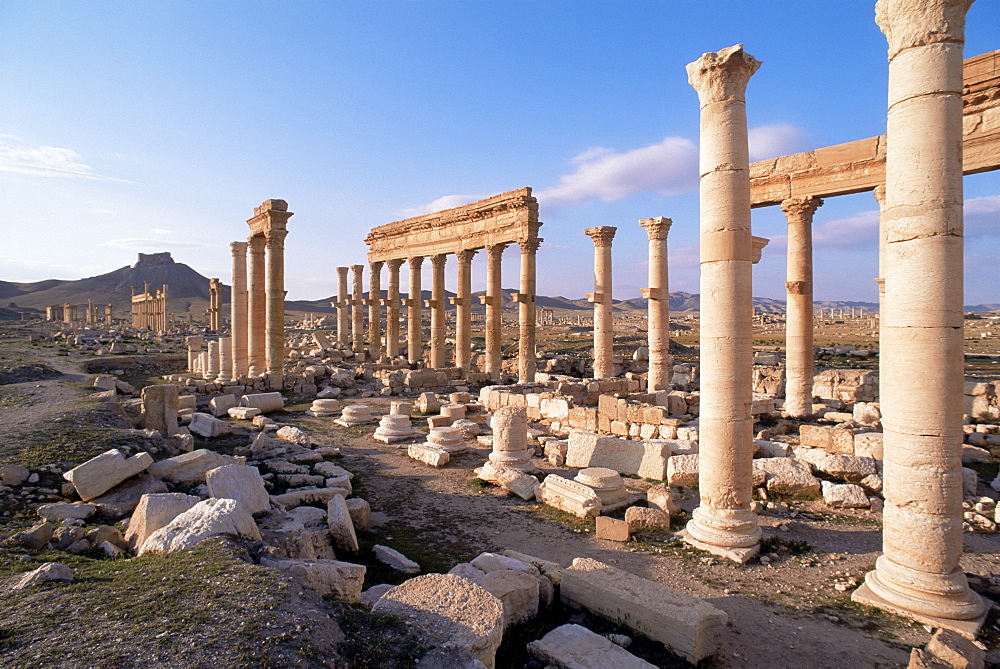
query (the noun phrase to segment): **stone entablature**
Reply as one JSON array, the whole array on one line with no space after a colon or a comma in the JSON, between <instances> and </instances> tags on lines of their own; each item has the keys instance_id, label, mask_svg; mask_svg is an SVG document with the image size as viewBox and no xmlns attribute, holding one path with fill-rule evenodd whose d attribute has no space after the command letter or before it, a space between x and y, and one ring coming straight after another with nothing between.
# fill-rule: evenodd
<instances>
[{"instance_id":1,"label":"stone entablature","mask_svg":"<svg viewBox=\"0 0 1000 669\"><path fill-rule=\"evenodd\" d=\"M537 200L532 196L530 186L497 195L469 204L391 223L373 228L365 239L370 248L368 260L374 262L421 256L427 257L442 254L456 254L465 250L485 248L497 244L520 243L537 239L539 226Z\"/></svg>"},{"instance_id":2,"label":"stone entablature","mask_svg":"<svg viewBox=\"0 0 1000 669\"><path fill-rule=\"evenodd\" d=\"M881 135L795 154L755 162L750 165L752 207L774 206L790 198L828 197L868 191L885 182L885 136ZM1000 169L1000 49L964 60L963 113L963 173L970 174Z\"/></svg>"}]
</instances>

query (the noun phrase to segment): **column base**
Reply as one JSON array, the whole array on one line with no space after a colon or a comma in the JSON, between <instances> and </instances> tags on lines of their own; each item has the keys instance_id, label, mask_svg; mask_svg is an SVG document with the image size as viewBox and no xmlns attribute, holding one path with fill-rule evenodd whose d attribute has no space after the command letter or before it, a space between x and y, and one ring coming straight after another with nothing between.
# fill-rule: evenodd
<instances>
[{"instance_id":1,"label":"column base","mask_svg":"<svg viewBox=\"0 0 1000 669\"><path fill-rule=\"evenodd\" d=\"M742 564L744 564L752 558L759 554L760 550L760 544L750 547L738 548L719 546L703 542L696 539L685 529L676 533L675 536L691 546L718 556L726 558Z\"/></svg>"},{"instance_id":2,"label":"column base","mask_svg":"<svg viewBox=\"0 0 1000 669\"><path fill-rule=\"evenodd\" d=\"M757 523L757 515L747 509L717 509L699 505L692 513L692 519L687 526L678 536L687 543L698 548L741 563L745 563L760 552L761 530Z\"/></svg>"},{"instance_id":3,"label":"column base","mask_svg":"<svg viewBox=\"0 0 1000 669\"><path fill-rule=\"evenodd\" d=\"M990 604L984 600L985 605L983 613L975 618L967 620L958 620L933 616L920 613L907 609L900 605L890 602L876 594L865 581L851 596L851 600L856 603L881 609L931 626L952 630L970 639L974 639L982 626L990 610Z\"/></svg>"}]
</instances>

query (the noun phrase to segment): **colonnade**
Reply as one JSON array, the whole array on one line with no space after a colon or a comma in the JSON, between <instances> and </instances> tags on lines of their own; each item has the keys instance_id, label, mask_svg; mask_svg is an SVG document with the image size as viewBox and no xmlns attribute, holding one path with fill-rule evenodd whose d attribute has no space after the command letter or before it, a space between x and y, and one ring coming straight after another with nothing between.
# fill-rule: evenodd
<instances>
[{"instance_id":1,"label":"colonnade","mask_svg":"<svg viewBox=\"0 0 1000 669\"><path fill-rule=\"evenodd\" d=\"M223 291L221 282L219 278L211 278L209 282L209 306L208 310L209 322L209 329L217 331L221 330L222 293Z\"/></svg>"},{"instance_id":2,"label":"colonnade","mask_svg":"<svg viewBox=\"0 0 1000 669\"><path fill-rule=\"evenodd\" d=\"M131 312L132 327L136 329L143 329L162 332L167 329L167 298L168 288L165 283L161 288L150 294L150 285L147 280L144 284L143 293L137 295L135 286L132 287Z\"/></svg>"},{"instance_id":3,"label":"colonnade","mask_svg":"<svg viewBox=\"0 0 1000 669\"><path fill-rule=\"evenodd\" d=\"M407 311L406 356L412 365L423 359L424 349L422 319L426 309L430 314L429 367L438 369L453 365L467 374L472 368L472 261L479 249L463 249L456 252L374 261L369 264L369 289L367 298L362 297L364 266L338 267L338 300L332 303L337 314L337 338L357 352L366 350L374 360L384 355L395 357L401 354L401 306ZM536 238L517 243L521 252L519 291L510 295L519 308L519 337L518 376L520 380L534 380L535 369L535 256L540 240ZM485 372L493 379L501 378L501 358L502 255L509 242L485 246L487 261L486 293L480 299L486 310ZM445 343L448 332L446 317L446 279L448 259L455 258L457 287L450 301L456 308L454 359L448 361ZM422 272L424 259L430 257L431 281L430 299L423 300ZM405 261L409 271L409 290L406 299L400 299L400 270ZM382 269L388 269L386 296L381 299ZM353 293L347 298L347 274L353 269ZM364 337L365 309L368 317L367 342ZM385 310L386 326L381 323L383 306ZM347 322L352 323L348 339Z\"/></svg>"}]
</instances>

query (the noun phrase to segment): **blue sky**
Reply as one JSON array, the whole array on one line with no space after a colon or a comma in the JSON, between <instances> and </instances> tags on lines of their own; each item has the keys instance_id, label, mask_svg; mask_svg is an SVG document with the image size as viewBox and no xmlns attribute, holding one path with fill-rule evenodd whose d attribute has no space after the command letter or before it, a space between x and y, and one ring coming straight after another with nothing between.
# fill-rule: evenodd
<instances>
[{"instance_id":1,"label":"blue sky","mask_svg":"<svg viewBox=\"0 0 1000 669\"><path fill-rule=\"evenodd\" d=\"M670 216L671 289L698 293L696 172L698 104L683 67L704 53L739 43L764 64L750 82L747 94L752 156L758 159L877 135L885 131L886 47L869 0L739 0L594 2L585 0L387 0L380 2L61 2L6 0L0 4L0 224L0 279L18 281L93 276L135 262L137 252L167 251L206 275L229 280L229 241L246 238L252 209L267 198L285 198L294 213L286 243L286 283L290 299L317 299L337 292L334 267L365 262L364 237L370 228L422 212L530 185L539 199L544 243L538 259L538 292L577 298L592 290L592 243L581 230L598 224L619 226L613 250L615 298L635 297L646 283L646 238L638 219ZM816 213L816 299L877 301L877 207L871 193L831 199ZM966 303L1000 302L1000 172L966 177L967 223ZM754 274L754 295L784 298L784 218L777 208L754 211L754 234L773 238ZM1000 1L978 0L968 14L966 57L1000 47ZM517 285L517 252L505 253L504 285ZM485 253L474 259L474 290L485 285ZM453 290L454 261L446 269Z\"/></svg>"}]
</instances>

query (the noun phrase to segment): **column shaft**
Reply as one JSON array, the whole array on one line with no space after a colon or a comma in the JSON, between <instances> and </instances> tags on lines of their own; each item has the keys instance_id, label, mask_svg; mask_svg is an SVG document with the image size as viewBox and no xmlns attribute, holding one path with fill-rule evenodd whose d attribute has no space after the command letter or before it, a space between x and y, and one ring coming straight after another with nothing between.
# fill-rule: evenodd
<instances>
[{"instance_id":1,"label":"column shaft","mask_svg":"<svg viewBox=\"0 0 1000 669\"><path fill-rule=\"evenodd\" d=\"M432 288L431 299L428 303L431 317L430 338L430 368L439 369L447 366L445 354L445 338L446 332L445 313L445 272L446 254L431 255L432 271Z\"/></svg>"},{"instance_id":2,"label":"column shaft","mask_svg":"<svg viewBox=\"0 0 1000 669\"><path fill-rule=\"evenodd\" d=\"M235 380L247 376L248 372L248 341L247 337L248 329L248 308L247 271L246 256L248 244L244 242L232 242L230 245L232 253L231 319L230 330L232 342L232 359L233 367L232 374Z\"/></svg>"},{"instance_id":3,"label":"column shaft","mask_svg":"<svg viewBox=\"0 0 1000 669\"><path fill-rule=\"evenodd\" d=\"M614 343L612 289L612 268L611 245L617 228L609 225L584 229L585 234L592 238L595 246L594 255L594 293L588 296L594 307L594 353L593 374L596 379L613 377L613 347Z\"/></svg>"},{"instance_id":4,"label":"column shaft","mask_svg":"<svg viewBox=\"0 0 1000 669\"><path fill-rule=\"evenodd\" d=\"M386 354L391 358L399 357L400 333L400 268L403 260L399 259L388 260L388 281L386 305L387 318L386 323Z\"/></svg>"},{"instance_id":5,"label":"column shaft","mask_svg":"<svg viewBox=\"0 0 1000 669\"><path fill-rule=\"evenodd\" d=\"M364 324L363 277L364 265L352 265L352 296L350 301L351 305L351 335L352 349L357 353L362 351L364 347Z\"/></svg>"},{"instance_id":6,"label":"column shaft","mask_svg":"<svg viewBox=\"0 0 1000 669\"><path fill-rule=\"evenodd\" d=\"M639 220L639 225L646 229L648 237L648 288L642 291L648 301L647 322L649 357L649 368L647 374L647 389L649 393L669 389L672 376L673 361L670 355L670 318L668 272L667 235L672 223L671 219L662 217Z\"/></svg>"},{"instance_id":7,"label":"column shaft","mask_svg":"<svg viewBox=\"0 0 1000 669\"><path fill-rule=\"evenodd\" d=\"M518 371L519 382L534 383L536 367L536 301L536 253L542 238L534 238L518 242L520 250L520 281L518 297L519 332Z\"/></svg>"},{"instance_id":8,"label":"column shaft","mask_svg":"<svg viewBox=\"0 0 1000 669\"><path fill-rule=\"evenodd\" d=\"M456 325L455 366L461 368L464 374L468 374L471 368L471 293L471 264L476 250L462 250L457 255L457 288L454 300L456 307Z\"/></svg>"},{"instance_id":9,"label":"column shaft","mask_svg":"<svg viewBox=\"0 0 1000 669\"><path fill-rule=\"evenodd\" d=\"M378 360L382 354L381 311L381 278L382 262L371 262L369 283L368 302L369 325L368 329L369 351L372 360Z\"/></svg>"},{"instance_id":10,"label":"column shaft","mask_svg":"<svg viewBox=\"0 0 1000 669\"><path fill-rule=\"evenodd\" d=\"M486 293L484 297L485 309L485 328L486 360L485 371L491 380L497 380L501 378L502 366L502 353L501 349L502 335L502 273L501 260L506 244L497 244L487 247L487 274Z\"/></svg>"},{"instance_id":11,"label":"column shaft","mask_svg":"<svg viewBox=\"0 0 1000 669\"><path fill-rule=\"evenodd\" d=\"M265 252L266 240L263 235L252 235L248 241L249 255L248 278L248 355L249 375L258 376L266 372L266 300L265 277Z\"/></svg>"},{"instance_id":12,"label":"column shaft","mask_svg":"<svg viewBox=\"0 0 1000 669\"><path fill-rule=\"evenodd\" d=\"M342 344L346 344L350 342L349 327L349 305L350 299L348 291L348 279L349 267L337 267L336 269L338 276L338 297L336 305L337 327L337 340Z\"/></svg>"},{"instance_id":13,"label":"column shaft","mask_svg":"<svg viewBox=\"0 0 1000 669\"><path fill-rule=\"evenodd\" d=\"M421 265L424 257L417 256L408 259L409 277L409 283L407 304L408 308L408 325L407 337L408 359L411 364L419 363L422 359L423 347L421 342L422 337L421 308L422 304Z\"/></svg>"},{"instance_id":14,"label":"column shaft","mask_svg":"<svg viewBox=\"0 0 1000 669\"><path fill-rule=\"evenodd\" d=\"M812 219L817 208L822 205L822 200L811 196L786 200L780 205L787 218L788 228L786 260L786 376L785 409L791 417L802 417L812 414L814 368L813 345L814 332L813 309Z\"/></svg>"},{"instance_id":15,"label":"column shaft","mask_svg":"<svg viewBox=\"0 0 1000 669\"><path fill-rule=\"evenodd\" d=\"M287 230L273 229L266 232L267 246L266 340L266 366L268 378L268 389L280 391L283 385L284 367L284 302L285 298L284 279L284 239L287 234Z\"/></svg>"}]
</instances>

